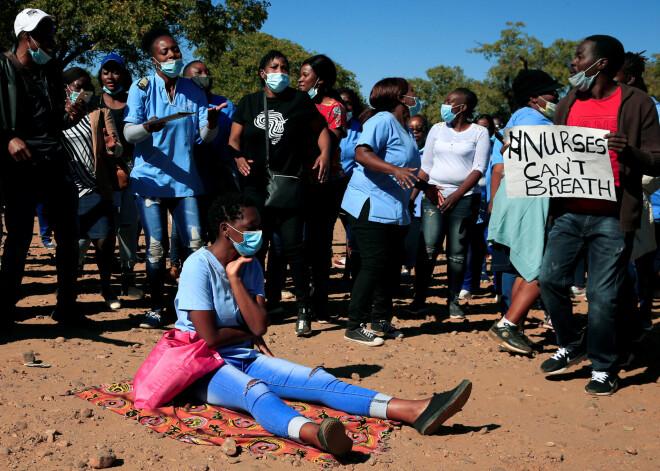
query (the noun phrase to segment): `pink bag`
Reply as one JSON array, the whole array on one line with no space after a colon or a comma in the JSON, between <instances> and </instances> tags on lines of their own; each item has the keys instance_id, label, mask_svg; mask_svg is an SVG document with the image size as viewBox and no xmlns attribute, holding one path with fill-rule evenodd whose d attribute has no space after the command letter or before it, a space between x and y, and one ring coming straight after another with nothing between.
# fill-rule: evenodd
<instances>
[{"instance_id":1,"label":"pink bag","mask_svg":"<svg viewBox=\"0 0 660 471\"><path fill-rule=\"evenodd\" d=\"M205 341L199 338L195 332L186 332L176 329L165 332L137 372L133 382L135 399L134 403L136 408L145 409L153 409L161 406L173 398L196 380L207 374L221 367L225 362L216 351L209 349Z\"/></svg>"}]
</instances>

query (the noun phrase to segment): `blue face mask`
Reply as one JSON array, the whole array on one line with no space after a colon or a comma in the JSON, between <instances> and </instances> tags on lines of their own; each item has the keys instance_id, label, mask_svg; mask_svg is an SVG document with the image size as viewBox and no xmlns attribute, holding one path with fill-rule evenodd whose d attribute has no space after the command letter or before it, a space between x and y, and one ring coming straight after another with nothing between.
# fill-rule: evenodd
<instances>
[{"instance_id":1,"label":"blue face mask","mask_svg":"<svg viewBox=\"0 0 660 471\"><path fill-rule=\"evenodd\" d=\"M34 51L30 48L28 48L30 54L34 62L39 65L44 65L50 61L51 60L51 56L50 56L46 53L39 47L38 46L37 51Z\"/></svg>"},{"instance_id":2,"label":"blue face mask","mask_svg":"<svg viewBox=\"0 0 660 471\"><path fill-rule=\"evenodd\" d=\"M75 103L78 98L79 97L81 92L77 92L73 91L67 84L67 88L69 89L70 93L69 98L69 102L73 104L74 103Z\"/></svg>"},{"instance_id":3,"label":"blue face mask","mask_svg":"<svg viewBox=\"0 0 660 471\"><path fill-rule=\"evenodd\" d=\"M585 70L578 73L568 78L572 87L582 92L586 91L591 88L593 82L600 71L594 75L589 77L586 76L586 71L587 71L599 63L601 59L598 59L597 61Z\"/></svg>"},{"instance_id":4,"label":"blue face mask","mask_svg":"<svg viewBox=\"0 0 660 471\"><path fill-rule=\"evenodd\" d=\"M173 61L163 62L159 62L157 61L160 66L160 70L167 76L171 78L177 77L181 72L184 66L183 59L177 59Z\"/></svg>"},{"instance_id":5,"label":"blue face mask","mask_svg":"<svg viewBox=\"0 0 660 471\"><path fill-rule=\"evenodd\" d=\"M422 106L421 102L418 97L413 97L405 95L402 96L412 98L414 99L414 105L411 106L406 104L406 106L408 106L410 113L411 117L415 116L421 112Z\"/></svg>"},{"instance_id":6,"label":"blue face mask","mask_svg":"<svg viewBox=\"0 0 660 471\"><path fill-rule=\"evenodd\" d=\"M318 91L316 87L316 86L318 83L319 79L318 78L314 86L309 90L308 89L308 94L312 100L313 99L317 96Z\"/></svg>"},{"instance_id":7,"label":"blue face mask","mask_svg":"<svg viewBox=\"0 0 660 471\"><path fill-rule=\"evenodd\" d=\"M458 105L452 106L447 104L443 104L442 106L441 104L441 116L444 122L449 123L450 123L457 117L460 112L456 114L452 112L453 108L463 105Z\"/></svg>"},{"instance_id":8,"label":"blue face mask","mask_svg":"<svg viewBox=\"0 0 660 471\"><path fill-rule=\"evenodd\" d=\"M269 89L275 93L279 93L289 86L290 82L290 78L288 74L280 73L267 73L265 81Z\"/></svg>"},{"instance_id":9,"label":"blue face mask","mask_svg":"<svg viewBox=\"0 0 660 471\"><path fill-rule=\"evenodd\" d=\"M103 90L106 94L111 95L115 95L123 91L123 87L121 86L116 90L112 91L108 89L106 88L108 87L103 86Z\"/></svg>"},{"instance_id":10,"label":"blue face mask","mask_svg":"<svg viewBox=\"0 0 660 471\"><path fill-rule=\"evenodd\" d=\"M239 255L246 257L253 257L260 250L262 243L262 231L246 231L242 232L227 224L230 227L239 233L243 235L243 241L239 243L235 242L229 235L229 238L232 242Z\"/></svg>"}]
</instances>

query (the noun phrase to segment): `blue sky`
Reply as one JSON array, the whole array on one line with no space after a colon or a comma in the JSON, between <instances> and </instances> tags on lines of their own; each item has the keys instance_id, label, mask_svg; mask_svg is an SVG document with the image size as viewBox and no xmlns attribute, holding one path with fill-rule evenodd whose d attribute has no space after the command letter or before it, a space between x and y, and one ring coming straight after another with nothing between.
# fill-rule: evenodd
<instances>
[{"instance_id":1,"label":"blue sky","mask_svg":"<svg viewBox=\"0 0 660 471\"><path fill-rule=\"evenodd\" d=\"M498 40L508 21L523 21L526 25L526 32L549 46L556 38L577 39L593 34L609 34L621 40L626 50L660 53L660 0L647 0L626 2L610 0L501 1L472 0L455 2L440 0L333 0L326 2L315 0L269 0L268 19L260 31L281 38L289 39L302 45L305 49L325 54L356 74L366 96L377 81L386 76L425 77L426 70L437 65L461 66L467 75L476 79L483 79L491 65L483 56L466 52L481 43L492 43Z\"/></svg>"}]
</instances>

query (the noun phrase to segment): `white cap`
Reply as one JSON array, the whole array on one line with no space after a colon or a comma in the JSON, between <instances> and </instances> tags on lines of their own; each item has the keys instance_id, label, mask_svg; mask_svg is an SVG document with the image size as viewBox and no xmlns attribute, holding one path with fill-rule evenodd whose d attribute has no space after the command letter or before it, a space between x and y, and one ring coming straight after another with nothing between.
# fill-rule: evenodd
<instances>
[{"instance_id":1,"label":"white cap","mask_svg":"<svg viewBox=\"0 0 660 471\"><path fill-rule=\"evenodd\" d=\"M37 9L28 8L19 13L16 18L14 24L14 30L17 37L22 32L32 32L44 18L55 20L55 17L48 14L41 10Z\"/></svg>"}]
</instances>

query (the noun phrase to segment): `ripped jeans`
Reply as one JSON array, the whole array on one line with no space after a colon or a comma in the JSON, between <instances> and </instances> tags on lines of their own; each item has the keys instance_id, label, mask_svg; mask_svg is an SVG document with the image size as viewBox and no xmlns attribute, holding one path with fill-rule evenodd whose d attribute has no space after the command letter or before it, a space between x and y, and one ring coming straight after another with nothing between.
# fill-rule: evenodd
<instances>
[{"instance_id":1,"label":"ripped jeans","mask_svg":"<svg viewBox=\"0 0 660 471\"><path fill-rule=\"evenodd\" d=\"M388 404L392 397L343 382L321 368L310 368L281 359L259 354L256 358L235 358L223 356L226 364L216 371L198 380L191 388L195 397L202 401L231 409L245 411L252 415L261 426L275 435L300 441L300 430L304 424L315 422L284 403L282 399L315 403L346 412L352 415L361 415L385 419Z\"/></svg>"},{"instance_id":2,"label":"ripped jeans","mask_svg":"<svg viewBox=\"0 0 660 471\"><path fill-rule=\"evenodd\" d=\"M452 210L443 213L426 197L422 196L422 230L424 241L418 248L417 273L415 284L415 302L425 302L433 273L437 256L442 252L443 244L446 236L447 271L449 298L459 295L463 282L467 265L467 255L469 243L469 238L477 219L481 194L477 193L460 198Z\"/></svg>"},{"instance_id":3,"label":"ripped jeans","mask_svg":"<svg viewBox=\"0 0 660 471\"><path fill-rule=\"evenodd\" d=\"M172 198L145 197L137 195L135 199L137 209L145 232L146 248L146 271L152 310L162 310L164 306L163 296L167 253L169 237L167 229L167 210L171 212L177 226L183 244L191 253L203 246L199 213L196 197Z\"/></svg>"}]
</instances>

